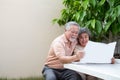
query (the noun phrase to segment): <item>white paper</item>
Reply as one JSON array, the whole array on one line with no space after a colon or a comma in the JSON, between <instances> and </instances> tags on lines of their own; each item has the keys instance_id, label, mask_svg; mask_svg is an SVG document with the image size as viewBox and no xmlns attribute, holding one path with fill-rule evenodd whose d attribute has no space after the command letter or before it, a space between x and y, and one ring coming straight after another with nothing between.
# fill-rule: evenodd
<instances>
[{"instance_id":1,"label":"white paper","mask_svg":"<svg viewBox=\"0 0 120 80\"><path fill-rule=\"evenodd\" d=\"M114 53L116 42L113 42L108 44L96 42L89 41L86 46L84 50L85 52L84 59L83 57L80 61L80 63L111 63L111 60L114 54Z\"/></svg>"}]
</instances>

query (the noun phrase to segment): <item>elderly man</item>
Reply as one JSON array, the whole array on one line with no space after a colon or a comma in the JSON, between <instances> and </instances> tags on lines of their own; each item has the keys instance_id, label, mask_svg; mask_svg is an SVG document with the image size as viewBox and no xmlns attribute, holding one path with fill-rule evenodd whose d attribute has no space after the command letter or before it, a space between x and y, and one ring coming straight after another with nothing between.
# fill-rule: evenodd
<instances>
[{"instance_id":1,"label":"elderly man","mask_svg":"<svg viewBox=\"0 0 120 80\"><path fill-rule=\"evenodd\" d=\"M77 43L77 42L76 38L77 39L80 27L79 24L78 24L75 22L72 21L65 24L65 30L64 34L63 34L55 39L52 43L49 50L47 58L45 62L45 64L44 68L42 72L44 77L45 77L45 80L82 80L81 76L76 72L72 70L68 69L66 69L62 66L64 65L62 64L69 63L76 61L80 61L79 60L81 56L82 55L78 54L72 55L74 49Z\"/></svg>"}]
</instances>

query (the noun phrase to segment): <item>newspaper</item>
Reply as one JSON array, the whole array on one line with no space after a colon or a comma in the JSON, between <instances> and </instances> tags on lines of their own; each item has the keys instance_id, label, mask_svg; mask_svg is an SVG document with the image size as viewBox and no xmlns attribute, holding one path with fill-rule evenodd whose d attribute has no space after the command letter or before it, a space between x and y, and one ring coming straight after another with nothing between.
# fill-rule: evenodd
<instances>
[{"instance_id":1,"label":"newspaper","mask_svg":"<svg viewBox=\"0 0 120 80\"><path fill-rule=\"evenodd\" d=\"M81 63L111 63L111 60L114 54L115 46L116 46L116 42L113 42L108 44L97 42L89 41L86 46L84 50L85 52L84 58L83 58L78 62Z\"/></svg>"}]
</instances>

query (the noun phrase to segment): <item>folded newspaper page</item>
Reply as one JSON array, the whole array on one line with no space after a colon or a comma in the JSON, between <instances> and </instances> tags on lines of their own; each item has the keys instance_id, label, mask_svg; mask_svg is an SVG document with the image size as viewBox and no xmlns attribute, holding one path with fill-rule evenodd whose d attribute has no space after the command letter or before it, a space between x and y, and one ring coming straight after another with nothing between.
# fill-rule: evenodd
<instances>
[{"instance_id":1,"label":"folded newspaper page","mask_svg":"<svg viewBox=\"0 0 120 80\"><path fill-rule=\"evenodd\" d=\"M89 41L86 46L84 50L85 52L84 58L81 59L79 63L111 63L111 60L114 54L115 46L116 46L116 42L113 42L108 44L97 42Z\"/></svg>"}]
</instances>

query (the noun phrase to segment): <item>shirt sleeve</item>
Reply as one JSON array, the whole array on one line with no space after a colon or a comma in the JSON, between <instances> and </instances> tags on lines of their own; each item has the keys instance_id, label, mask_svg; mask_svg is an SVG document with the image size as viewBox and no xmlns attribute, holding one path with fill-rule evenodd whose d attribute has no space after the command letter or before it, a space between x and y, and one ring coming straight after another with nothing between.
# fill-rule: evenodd
<instances>
[{"instance_id":1,"label":"shirt sleeve","mask_svg":"<svg viewBox=\"0 0 120 80\"><path fill-rule=\"evenodd\" d=\"M74 54L75 54L79 51L79 47L77 45L74 50Z\"/></svg>"},{"instance_id":2,"label":"shirt sleeve","mask_svg":"<svg viewBox=\"0 0 120 80\"><path fill-rule=\"evenodd\" d=\"M65 56L65 50L64 46L62 42L55 42L53 45L53 49L57 57L58 56Z\"/></svg>"}]
</instances>

